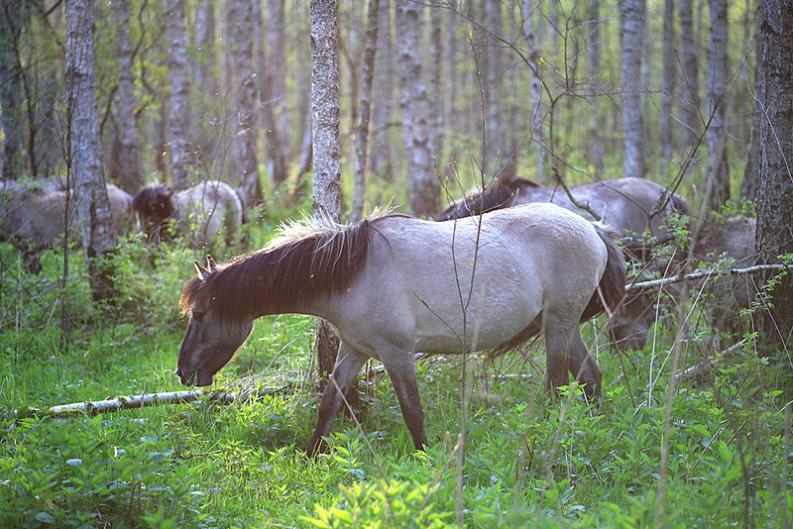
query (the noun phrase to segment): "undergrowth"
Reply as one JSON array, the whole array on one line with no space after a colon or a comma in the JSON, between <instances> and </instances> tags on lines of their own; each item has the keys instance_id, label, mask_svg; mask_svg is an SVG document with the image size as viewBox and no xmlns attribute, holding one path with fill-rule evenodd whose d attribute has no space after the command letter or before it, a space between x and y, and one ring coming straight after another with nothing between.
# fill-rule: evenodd
<instances>
[{"instance_id":1,"label":"undergrowth","mask_svg":"<svg viewBox=\"0 0 793 529\"><path fill-rule=\"evenodd\" d=\"M238 356L217 376L216 387L234 388L254 383L291 390L241 405L221 406L208 401L57 420L17 417L25 409L126 394L180 389L173 371L185 324L175 302L201 253L184 247L161 250L129 238L113 258L120 295L118 304L101 311L91 305L79 252L70 253L71 277L61 289L61 258L53 251L44 256L41 276L26 275L15 251L2 245L2 290L0 324L0 527L149 528L314 527L438 528L456 525L457 443L460 424L460 357L433 357L419 364L419 382L430 446L416 453L388 380L374 374L364 386L369 404L362 418L362 431L349 416L336 419L328 451L311 460L303 453L316 417L317 399L312 368L313 319L296 316L262 318ZM462 514L467 527L652 527L655 523L666 393L674 327L659 328L656 346L620 357L607 347L601 321L583 326L584 337L604 372L604 394L598 405L587 404L578 388L568 387L558 399L544 393L542 342L491 362L472 354L468 369L469 406ZM784 527L793 509L790 425L785 426L785 377L773 360L755 355L751 333L740 353L716 360L703 376L683 381L673 403L665 527ZM684 343L684 366L697 363L711 346L709 329L693 331Z\"/></svg>"}]
</instances>

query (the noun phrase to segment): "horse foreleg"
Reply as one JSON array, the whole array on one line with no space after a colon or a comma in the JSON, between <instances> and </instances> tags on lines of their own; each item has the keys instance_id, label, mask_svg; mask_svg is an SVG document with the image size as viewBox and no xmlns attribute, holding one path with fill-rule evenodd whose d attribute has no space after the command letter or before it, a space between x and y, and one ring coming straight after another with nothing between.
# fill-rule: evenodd
<instances>
[{"instance_id":1,"label":"horse foreleg","mask_svg":"<svg viewBox=\"0 0 793 529\"><path fill-rule=\"evenodd\" d=\"M343 394L347 392L365 362L367 357L347 346L343 341L340 345L335 366L331 375L332 380L328 381L320 403L318 421L307 451L309 456L313 456L319 448L323 439L329 432L333 421L343 401ZM339 393L340 388L343 393Z\"/></svg>"},{"instance_id":2,"label":"horse foreleg","mask_svg":"<svg viewBox=\"0 0 793 529\"><path fill-rule=\"evenodd\" d=\"M384 354L380 355L386 370L391 380L398 398L404 419L411 434L417 450L423 450L427 443L424 427L424 416L417 384L414 354L410 352L406 355L388 356Z\"/></svg>"},{"instance_id":3,"label":"horse foreleg","mask_svg":"<svg viewBox=\"0 0 793 529\"><path fill-rule=\"evenodd\" d=\"M576 328L573 333L569 366L569 370L578 381L584 385L585 394L590 398L598 399L601 391L601 382L602 374L594 358L589 354L580 334L580 329Z\"/></svg>"}]
</instances>

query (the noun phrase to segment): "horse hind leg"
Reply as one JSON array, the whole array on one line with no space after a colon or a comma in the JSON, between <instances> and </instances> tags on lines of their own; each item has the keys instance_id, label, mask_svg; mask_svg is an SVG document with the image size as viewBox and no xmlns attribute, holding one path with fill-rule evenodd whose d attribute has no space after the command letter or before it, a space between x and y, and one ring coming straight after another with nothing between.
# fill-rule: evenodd
<instances>
[{"instance_id":1,"label":"horse hind leg","mask_svg":"<svg viewBox=\"0 0 793 529\"><path fill-rule=\"evenodd\" d=\"M343 393L347 392L366 360L365 356L342 342L340 345L335 366L331 375L332 379L328 381L320 403L318 421L307 451L309 456L313 456L321 446L323 438L329 433L332 423L343 401Z\"/></svg>"}]
</instances>

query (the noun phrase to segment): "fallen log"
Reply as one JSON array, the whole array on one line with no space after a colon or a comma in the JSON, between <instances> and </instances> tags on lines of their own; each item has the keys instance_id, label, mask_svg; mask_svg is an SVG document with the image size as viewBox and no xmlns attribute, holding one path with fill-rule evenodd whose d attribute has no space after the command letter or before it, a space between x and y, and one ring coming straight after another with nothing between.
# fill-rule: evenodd
<instances>
[{"instance_id":1,"label":"fallen log","mask_svg":"<svg viewBox=\"0 0 793 529\"><path fill-rule=\"evenodd\" d=\"M699 279L722 273L727 273L731 275L735 275L746 274L769 270L781 270L787 268L793 269L793 264L789 265L781 264L762 264L748 267L724 270L715 269L691 272L687 274L679 274L674 276L646 281L632 283L625 286L625 291L631 291L662 286L668 284L690 280Z\"/></svg>"},{"instance_id":2,"label":"fallen log","mask_svg":"<svg viewBox=\"0 0 793 529\"><path fill-rule=\"evenodd\" d=\"M29 408L16 414L16 418L36 417L45 418L63 418L81 414L95 415L129 409L194 402L202 399L224 405L236 402L243 403L259 397L284 393L292 384L275 389L261 388L254 388L237 391L205 391L200 389L170 392L163 392L129 396L121 396L98 401L87 401L53 406L45 409Z\"/></svg>"},{"instance_id":3,"label":"fallen log","mask_svg":"<svg viewBox=\"0 0 793 529\"><path fill-rule=\"evenodd\" d=\"M743 339L727 348L719 352L714 356L705 358L704 360L676 374L677 381L688 379L698 375L702 373L712 366L715 360L722 357L730 356L740 349L747 343L748 339Z\"/></svg>"}]
</instances>

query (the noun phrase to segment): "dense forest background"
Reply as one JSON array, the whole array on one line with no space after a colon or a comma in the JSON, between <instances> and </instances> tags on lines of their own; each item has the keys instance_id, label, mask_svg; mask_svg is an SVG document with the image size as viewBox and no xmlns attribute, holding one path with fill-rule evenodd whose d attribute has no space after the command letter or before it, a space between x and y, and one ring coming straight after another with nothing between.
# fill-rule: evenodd
<instances>
[{"instance_id":1,"label":"dense forest background","mask_svg":"<svg viewBox=\"0 0 793 529\"><path fill-rule=\"evenodd\" d=\"M793 508L791 450L793 283L786 267L793 261L793 6L789 0L347 0L0 0L0 139L3 145L0 207L0 526L5 527L609 527L791 527ZM629 260L628 281L662 281L652 293L647 341L630 350L610 346L606 315L581 324L584 342L603 370L603 396L594 406L575 383L556 396L545 394L542 339L498 358L483 354L423 357L417 367L428 438L427 451L415 451L389 380L378 363L368 362L347 415L337 419L324 452L312 459L304 453L336 350L332 328L305 315L261 317L246 343L216 378L213 391L185 396L174 370L186 319L179 309L180 293L211 252L219 262L263 248L278 235L278 224L304 216L352 223L383 207L430 219L464 194L509 186L523 178L564 193L574 185L627 177L647 178L663 187L659 204L677 192L689 206L668 218L669 241L650 240L652 258L672 265L660 269ZM163 184L168 198L218 180L228 184L224 215L239 214L211 241L190 230L153 233L132 199L146 186ZM147 406L104 414L88 403L77 413L52 411L55 404L169 394L180 406ZM687 271L699 281L677 281Z\"/></svg>"},{"instance_id":2,"label":"dense forest background","mask_svg":"<svg viewBox=\"0 0 793 529\"><path fill-rule=\"evenodd\" d=\"M521 177L552 184L551 166L572 182L623 175L623 104L638 104L636 175L667 181L686 165L686 198L702 191L708 167L705 138L699 139L718 100L717 118L722 124L731 193L722 199L752 198L758 176L752 131L756 104L755 9L751 2L730 2L722 18L710 16L708 2L640 2L634 15L637 26L623 31L617 3L451 2L420 3L414 42L403 42L392 2L381 0L371 95L371 139L367 203L406 202L408 165L403 134L405 110L420 106L433 172L444 178L460 177L466 190L478 180L477 166L483 166L487 179ZM256 170L266 190L262 198L273 203L304 185L308 170L311 72L308 3L275 1L239 7L233 2L134 2L97 3L95 45L97 111L106 177L132 194L152 180L182 186L211 176L239 185L242 152L237 143L241 112L254 112L250 133L255 137ZM65 22L63 3L4 2L3 91L4 169L6 178L42 178L64 175L68 117L65 99ZM342 149L346 202L351 202L354 150L365 67L366 5L350 1L338 6ZM413 94L399 88L399 65L413 49L419 55L410 81L422 85ZM627 32L638 63L637 79L622 79L623 36ZM185 142L187 159L174 165L172 149ZM724 42L711 43L712 26L723 32ZM255 86L253 102L243 90L250 79ZM691 165L685 163L696 146Z\"/></svg>"}]
</instances>

